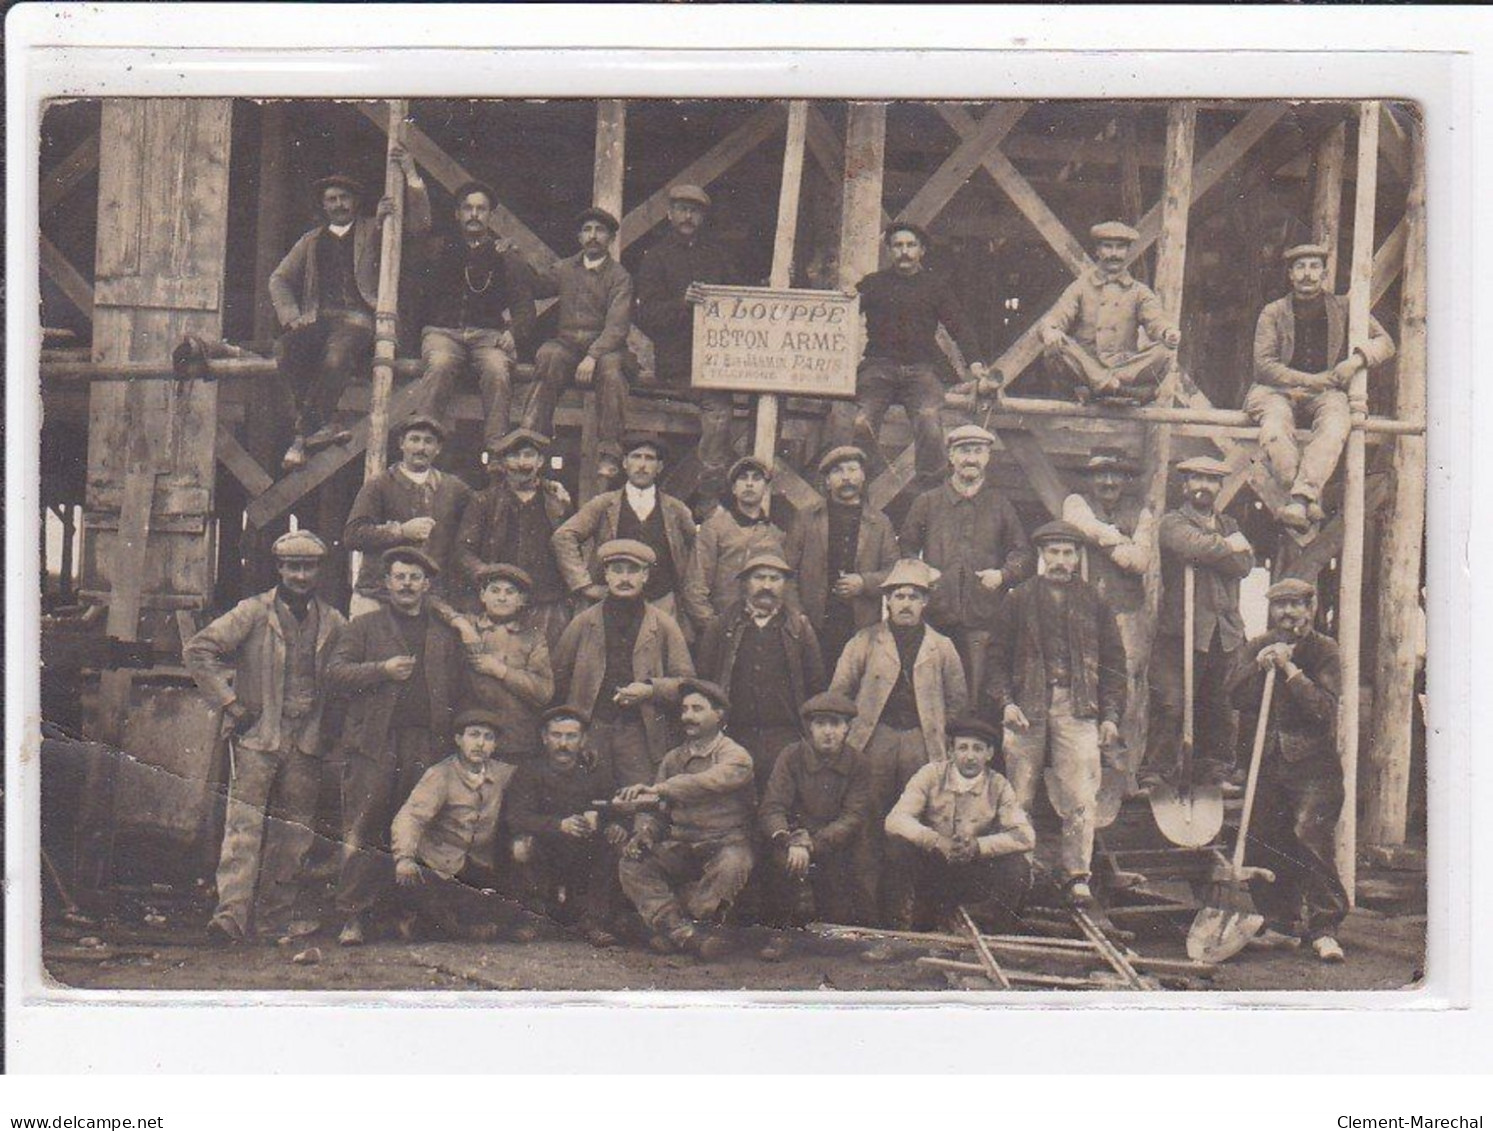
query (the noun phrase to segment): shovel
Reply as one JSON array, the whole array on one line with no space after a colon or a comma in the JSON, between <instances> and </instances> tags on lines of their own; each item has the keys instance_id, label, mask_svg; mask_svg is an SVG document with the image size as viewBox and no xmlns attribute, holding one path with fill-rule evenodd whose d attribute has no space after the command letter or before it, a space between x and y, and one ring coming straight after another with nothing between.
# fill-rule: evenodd
<instances>
[{"instance_id":1,"label":"shovel","mask_svg":"<svg viewBox=\"0 0 1493 1131\"><path fill-rule=\"evenodd\" d=\"M1194 733L1194 666L1195 574L1193 565L1186 565L1184 577L1184 697L1180 784L1159 783L1151 789L1149 798L1154 820L1166 839L1179 846L1193 848L1209 844L1216 838L1223 825L1223 802L1221 789L1215 785L1197 785L1193 781Z\"/></svg>"},{"instance_id":2,"label":"shovel","mask_svg":"<svg viewBox=\"0 0 1493 1131\"><path fill-rule=\"evenodd\" d=\"M1277 668L1272 666L1266 673L1239 829L1231 861L1218 860L1208 905L1200 909L1188 933L1186 947L1189 957L1198 961L1222 962L1238 954L1259 931L1265 921L1248 898L1247 883L1252 877L1274 882L1274 873L1268 869L1243 866L1247 837L1266 737Z\"/></svg>"}]
</instances>

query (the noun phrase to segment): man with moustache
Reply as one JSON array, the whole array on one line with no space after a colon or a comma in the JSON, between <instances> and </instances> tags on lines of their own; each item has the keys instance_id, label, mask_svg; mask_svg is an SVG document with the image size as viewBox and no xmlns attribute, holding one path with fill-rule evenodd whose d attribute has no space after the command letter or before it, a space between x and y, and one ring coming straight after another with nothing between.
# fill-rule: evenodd
<instances>
[{"instance_id":1,"label":"man with moustache","mask_svg":"<svg viewBox=\"0 0 1493 1131\"><path fill-rule=\"evenodd\" d=\"M568 507L560 485L541 478L550 439L534 431L520 428L512 431L488 446L489 468L494 470L492 484L466 505L455 538L455 561L466 585L476 590L480 573L489 566L504 564L520 568L532 580L527 617L541 632L552 651L570 617L570 598L553 544L553 534L564 521Z\"/></svg>"},{"instance_id":2,"label":"man with moustache","mask_svg":"<svg viewBox=\"0 0 1493 1131\"><path fill-rule=\"evenodd\" d=\"M699 491L706 496L720 493L731 451L732 394L717 390L690 390L693 352L693 304L701 300L700 284L739 284L745 281L728 251L702 234L712 201L700 186L681 184L670 187L668 217L670 229L646 254L638 270L634 322L653 342L657 381L699 405L701 430L697 452L701 467Z\"/></svg>"},{"instance_id":3,"label":"man with moustache","mask_svg":"<svg viewBox=\"0 0 1493 1131\"><path fill-rule=\"evenodd\" d=\"M945 758L945 722L964 713L970 699L962 663L952 642L923 621L939 573L920 559L903 559L894 565L880 587L887 603L888 619L860 630L844 648L829 689L856 702L857 714L847 741L864 755L871 786L871 813L857 848L856 914L859 922L879 922L904 900L908 877L900 867L882 868L884 837L881 821L914 773L925 763Z\"/></svg>"},{"instance_id":4,"label":"man with moustache","mask_svg":"<svg viewBox=\"0 0 1493 1131\"><path fill-rule=\"evenodd\" d=\"M298 240L268 278L268 291L283 332L274 347L279 377L288 386L295 405L294 441L283 457L282 466L288 471L303 466L309 454L348 437L332 420L343 390L350 378L369 369L373 347L381 252L380 229L395 208L392 198L381 199L374 218L358 216L358 206L365 193L359 182L341 173L318 180L313 187L324 220ZM424 237L432 225L428 193L413 158L401 146L393 146L388 156L402 167L407 193L403 232L406 242Z\"/></svg>"},{"instance_id":5,"label":"man with moustache","mask_svg":"<svg viewBox=\"0 0 1493 1131\"><path fill-rule=\"evenodd\" d=\"M626 438L623 447L623 469L626 479L621 489L596 495L555 531L551 541L565 581L573 596L593 603L606 597L607 586L599 580L601 570L593 548L591 569L581 548L587 543L596 548L616 539L634 540L649 546L654 560L648 571L645 597L675 619L683 618L680 595L697 541L693 515L685 502L664 493L658 484L668 455L660 439L637 433Z\"/></svg>"},{"instance_id":6,"label":"man with moustache","mask_svg":"<svg viewBox=\"0 0 1493 1131\"><path fill-rule=\"evenodd\" d=\"M1162 593L1149 672L1151 695L1146 756L1140 783L1143 789L1161 780L1177 783L1183 705L1185 569L1190 566L1195 572L1194 623L1194 696L1198 758L1194 765L1195 782L1227 784L1234 763L1235 719L1227 699L1226 680L1245 637L1239 605L1239 582L1254 569L1255 559L1250 544L1231 517L1214 511L1221 482L1230 472L1228 464L1205 456L1179 462L1184 501L1179 509L1167 512L1159 523Z\"/></svg>"},{"instance_id":7,"label":"man with moustache","mask_svg":"<svg viewBox=\"0 0 1493 1131\"><path fill-rule=\"evenodd\" d=\"M915 224L899 222L888 227L883 236L890 252L891 266L867 275L857 286L866 327L865 352L856 377L858 406L853 428L856 440L869 452L877 451L882 420L893 402L904 406L913 428L918 482L925 487L937 482L944 469L943 437L940 418L944 392L938 369L944 357L935 335L941 325L957 344L973 379L980 382L988 377L983 345L973 326L967 321L955 289L945 277L925 269L922 262L929 242L926 232Z\"/></svg>"},{"instance_id":8,"label":"man with moustache","mask_svg":"<svg viewBox=\"0 0 1493 1131\"><path fill-rule=\"evenodd\" d=\"M920 495L909 510L899 538L903 554L919 555L942 574L927 611L927 621L955 642L973 690L983 686L986 653L995 614L1006 593L1035 573L1035 557L1016 512L986 474L995 437L980 426L966 425L953 429L948 436L949 461L954 471L947 482Z\"/></svg>"},{"instance_id":9,"label":"man with moustache","mask_svg":"<svg viewBox=\"0 0 1493 1131\"><path fill-rule=\"evenodd\" d=\"M665 754L652 783L626 785L616 797L621 803L640 807L618 871L622 887L653 935L649 945L662 953L686 951L708 960L726 952L727 941L710 929L722 921L749 879L754 860L752 836L756 797L750 754L721 731L731 701L716 683L690 678L680 682L680 721L686 741Z\"/></svg>"},{"instance_id":10,"label":"man with moustache","mask_svg":"<svg viewBox=\"0 0 1493 1131\"><path fill-rule=\"evenodd\" d=\"M864 499L867 460L864 452L854 446L839 446L823 455L817 467L825 482L826 495L801 512L788 537L787 559L798 571L798 599L819 640L826 663L832 667L854 632L877 622L881 615L880 584L899 556L898 540L888 517Z\"/></svg>"},{"instance_id":11,"label":"man with moustache","mask_svg":"<svg viewBox=\"0 0 1493 1131\"><path fill-rule=\"evenodd\" d=\"M699 674L721 685L732 704L725 721L730 735L752 755L759 793L764 790L780 752L799 737L799 709L806 699L824 689L826 675L817 639L805 615L785 605L785 590L793 571L779 554L768 552L751 557L738 572L744 594L725 615L712 622L697 650Z\"/></svg>"},{"instance_id":12,"label":"man with moustache","mask_svg":"<svg viewBox=\"0 0 1493 1131\"><path fill-rule=\"evenodd\" d=\"M1265 673L1273 668L1277 672L1258 783L1246 864L1272 870L1275 882L1250 879L1251 897L1266 921L1252 945L1269 950L1295 947L1304 933L1321 962L1343 962L1344 954L1335 936L1350 907L1347 894L1335 864L1335 831L1344 800L1343 770L1336 748L1337 708L1341 677L1337 642L1313 629L1317 594L1310 582L1287 578L1268 589L1269 631L1242 647L1228 684L1232 702L1253 731L1261 705Z\"/></svg>"},{"instance_id":13,"label":"man with moustache","mask_svg":"<svg viewBox=\"0 0 1493 1131\"><path fill-rule=\"evenodd\" d=\"M785 533L780 518L768 512L772 470L762 461L750 455L735 462L727 475L730 498L701 525L683 591L685 609L697 632L702 634L721 616L728 612L737 600L742 567L749 559L765 554L782 555L785 551Z\"/></svg>"},{"instance_id":14,"label":"man with moustache","mask_svg":"<svg viewBox=\"0 0 1493 1131\"><path fill-rule=\"evenodd\" d=\"M424 372L431 385L429 412L451 427L447 406L457 378L469 365L475 373L484 413L484 440L490 447L509 430L513 367L521 350L527 353L536 323L530 271L517 252L498 249L490 224L497 193L480 181L468 181L455 191L455 219L460 235L438 237L414 266L423 286L421 354Z\"/></svg>"},{"instance_id":15,"label":"man with moustache","mask_svg":"<svg viewBox=\"0 0 1493 1131\"><path fill-rule=\"evenodd\" d=\"M376 554L397 546L418 547L443 573L451 567L457 531L472 491L460 477L433 467L447 435L444 424L430 415L417 415L404 420L390 433L400 450L400 461L363 484L353 502L343 534L344 546L364 554L355 585L352 610L355 616L384 598L382 564Z\"/></svg>"},{"instance_id":16,"label":"man with moustache","mask_svg":"<svg viewBox=\"0 0 1493 1131\"><path fill-rule=\"evenodd\" d=\"M1083 534L1069 523L1058 521L1043 525L1032 536L1042 555L1043 572L1015 589L997 612L990 653L990 682L985 694L1003 721L1006 775L1022 808L1030 813L1045 766L1051 765L1061 797L1053 798L1054 806L1063 816L1059 857L1063 887L1072 903L1084 906L1093 900L1089 884L1102 758L1115 756L1126 699L1125 655L1114 613L1096 588L1078 577Z\"/></svg>"},{"instance_id":17,"label":"man with moustache","mask_svg":"<svg viewBox=\"0 0 1493 1131\"><path fill-rule=\"evenodd\" d=\"M1264 306L1258 318L1253 349L1255 379L1246 396L1243 408L1260 426L1259 442L1270 471L1292 500L1277 516L1284 525L1305 532L1325 517L1320 502L1322 489L1333 475L1351 427L1351 408L1347 394L1359 372L1382 365L1395 355L1395 343L1371 316L1368 341L1351 348L1347 337L1348 301L1324 288L1328 250L1319 244L1301 244L1285 250L1291 293ZM1304 448L1298 449L1295 436L1298 417L1310 423L1311 435Z\"/></svg>"},{"instance_id":18,"label":"man with moustache","mask_svg":"<svg viewBox=\"0 0 1493 1131\"><path fill-rule=\"evenodd\" d=\"M537 297L558 296L559 335L540 346L535 359L536 380L524 413L523 426L546 435L552 434L554 412L561 390L571 383L596 390L597 433L604 478L613 478L622 455L620 447L624 430L628 387L624 369L633 298L633 282L628 272L609 252L619 226L617 218L601 208L587 208L577 218L580 252L541 273L534 289Z\"/></svg>"},{"instance_id":19,"label":"man with moustache","mask_svg":"<svg viewBox=\"0 0 1493 1131\"><path fill-rule=\"evenodd\" d=\"M344 759L342 864L336 897L337 910L347 918L338 940L344 946L360 945L366 940L370 914L387 893L391 870L389 840L391 820L427 769L441 757L447 736L454 733L455 708L466 692L466 652L457 631L433 611L429 592L440 567L421 549L402 545L383 552L385 603L353 619L335 642L327 667L327 686L349 703L340 742Z\"/></svg>"},{"instance_id":20,"label":"man with moustache","mask_svg":"<svg viewBox=\"0 0 1493 1131\"><path fill-rule=\"evenodd\" d=\"M645 598L649 574L657 560L651 547L632 539L616 539L603 544L599 553L605 575L606 597L575 617L563 633L554 657L554 669L562 703L590 714L592 747L610 764L620 785L651 781L670 741L665 707L678 701L680 681L696 674L682 631L674 618Z\"/></svg>"},{"instance_id":21,"label":"man with moustache","mask_svg":"<svg viewBox=\"0 0 1493 1131\"><path fill-rule=\"evenodd\" d=\"M1155 398L1158 385L1174 360L1181 336L1152 289L1135 279L1126 266L1132 245L1139 237L1135 229L1119 221L1105 221L1090 228L1097 265L1072 282L1040 325L1039 332L1048 369L1063 391L1071 390L1080 402L1099 396L1132 403L1147 403ZM1151 344L1143 346L1138 335L1143 328Z\"/></svg>"},{"instance_id":22,"label":"man with moustache","mask_svg":"<svg viewBox=\"0 0 1493 1131\"><path fill-rule=\"evenodd\" d=\"M233 735L228 805L217 875L218 903L207 929L208 940L219 945L244 942L255 936L273 937L289 928L302 863L310 846L323 765L321 727L327 696L326 668L334 634L346 623L340 613L314 595L326 545L310 531L295 531L278 537L272 547L280 580L274 590L248 598L192 636L183 646L182 660L206 700L222 714L222 726Z\"/></svg>"}]
</instances>

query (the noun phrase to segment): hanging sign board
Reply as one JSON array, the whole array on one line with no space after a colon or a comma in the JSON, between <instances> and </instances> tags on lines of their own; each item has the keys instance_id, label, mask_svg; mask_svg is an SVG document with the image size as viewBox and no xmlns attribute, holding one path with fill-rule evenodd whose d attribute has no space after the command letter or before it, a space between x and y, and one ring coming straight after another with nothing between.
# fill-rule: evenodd
<instances>
[{"instance_id":1,"label":"hanging sign board","mask_svg":"<svg viewBox=\"0 0 1493 1131\"><path fill-rule=\"evenodd\" d=\"M855 394L855 376L861 350L861 326L858 298L840 292L712 285L704 285L704 299L694 306L692 388L796 396L852 398Z\"/></svg>"}]
</instances>

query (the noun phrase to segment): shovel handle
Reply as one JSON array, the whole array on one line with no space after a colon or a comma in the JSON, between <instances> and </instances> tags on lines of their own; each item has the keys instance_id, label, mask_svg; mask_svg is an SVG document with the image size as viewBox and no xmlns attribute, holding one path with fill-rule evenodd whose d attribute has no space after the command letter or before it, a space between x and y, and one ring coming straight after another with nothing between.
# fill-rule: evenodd
<instances>
[{"instance_id":1,"label":"shovel handle","mask_svg":"<svg viewBox=\"0 0 1493 1131\"><path fill-rule=\"evenodd\" d=\"M1195 569L1189 563L1184 570L1184 630L1183 681L1184 685L1183 722L1183 754L1187 764L1185 768L1187 783L1191 786L1191 764L1194 739L1195 621Z\"/></svg>"},{"instance_id":2,"label":"shovel handle","mask_svg":"<svg viewBox=\"0 0 1493 1131\"><path fill-rule=\"evenodd\" d=\"M1263 751L1267 735L1273 692L1278 669L1273 666L1266 671L1260 708L1256 726L1239 830L1233 856L1233 867L1236 872L1242 870L1246 847L1247 834L1255 799Z\"/></svg>"}]
</instances>

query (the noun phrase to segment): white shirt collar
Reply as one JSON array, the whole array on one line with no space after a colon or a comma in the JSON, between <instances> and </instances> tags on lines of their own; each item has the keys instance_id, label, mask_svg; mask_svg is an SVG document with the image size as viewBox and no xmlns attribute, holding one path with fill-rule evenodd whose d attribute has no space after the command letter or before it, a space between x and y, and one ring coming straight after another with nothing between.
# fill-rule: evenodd
<instances>
[{"instance_id":1,"label":"white shirt collar","mask_svg":"<svg viewBox=\"0 0 1493 1131\"><path fill-rule=\"evenodd\" d=\"M972 793L981 791L985 788L988 771L985 771L973 778L967 778L955 767L951 765L948 777L950 791L956 793Z\"/></svg>"},{"instance_id":2,"label":"white shirt collar","mask_svg":"<svg viewBox=\"0 0 1493 1131\"><path fill-rule=\"evenodd\" d=\"M764 614L749 606L748 610L752 620L753 620L758 628L763 628L775 618L780 610L775 610L769 614Z\"/></svg>"},{"instance_id":3,"label":"white shirt collar","mask_svg":"<svg viewBox=\"0 0 1493 1131\"><path fill-rule=\"evenodd\" d=\"M328 228L336 237L340 238L346 235L355 225L351 222L343 224L328 224Z\"/></svg>"},{"instance_id":4,"label":"white shirt collar","mask_svg":"<svg viewBox=\"0 0 1493 1131\"><path fill-rule=\"evenodd\" d=\"M646 519L650 516L656 505L657 493L657 485L652 485L641 490L629 482L624 483L624 493L629 504L640 519Z\"/></svg>"},{"instance_id":5,"label":"white shirt collar","mask_svg":"<svg viewBox=\"0 0 1493 1131\"><path fill-rule=\"evenodd\" d=\"M586 270L594 272L599 272L607 262L608 256L604 255L598 259L592 261L587 259L583 254L581 259L582 265Z\"/></svg>"},{"instance_id":6,"label":"white shirt collar","mask_svg":"<svg viewBox=\"0 0 1493 1131\"><path fill-rule=\"evenodd\" d=\"M422 472L414 472L402 463L399 466L399 471L407 478L413 482L422 486L427 483L435 469L429 468Z\"/></svg>"}]
</instances>

